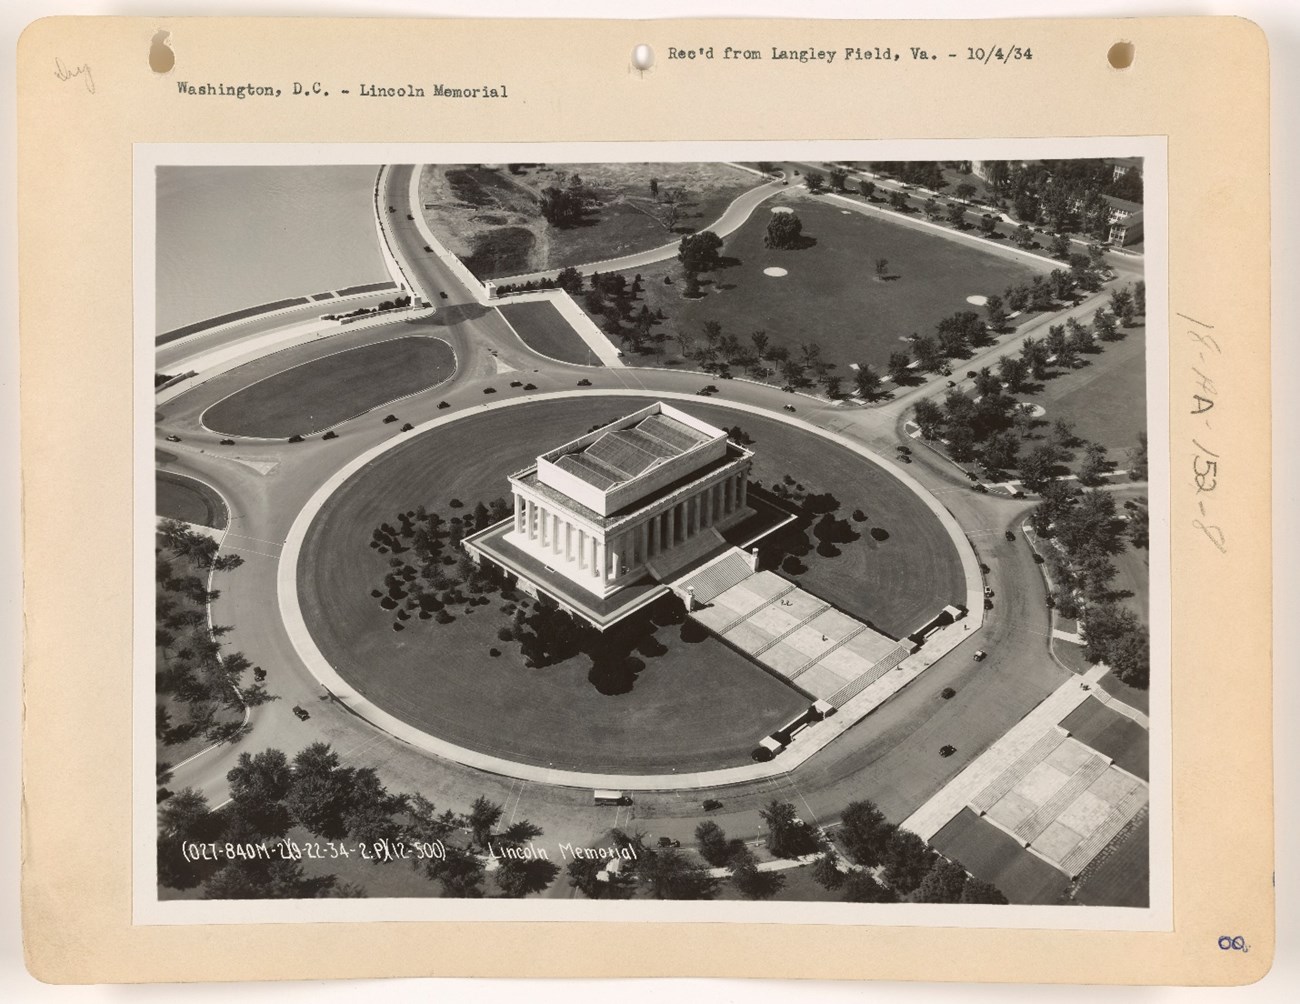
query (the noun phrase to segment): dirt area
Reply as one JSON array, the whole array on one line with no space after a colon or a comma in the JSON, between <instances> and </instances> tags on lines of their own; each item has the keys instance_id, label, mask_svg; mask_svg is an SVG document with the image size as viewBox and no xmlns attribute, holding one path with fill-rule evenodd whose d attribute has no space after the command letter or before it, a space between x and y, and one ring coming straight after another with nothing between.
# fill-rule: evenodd
<instances>
[{"instance_id":1,"label":"dirt area","mask_svg":"<svg viewBox=\"0 0 1300 1004\"><path fill-rule=\"evenodd\" d=\"M499 278L605 260L677 241L678 234L709 226L739 194L763 182L758 176L723 163L639 163L607 164L428 165L421 171L420 198L427 223L445 244L480 278ZM588 206L580 221L558 228L543 219L538 205L543 192L550 187L571 188L576 174Z\"/></svg>"}]
</instances>

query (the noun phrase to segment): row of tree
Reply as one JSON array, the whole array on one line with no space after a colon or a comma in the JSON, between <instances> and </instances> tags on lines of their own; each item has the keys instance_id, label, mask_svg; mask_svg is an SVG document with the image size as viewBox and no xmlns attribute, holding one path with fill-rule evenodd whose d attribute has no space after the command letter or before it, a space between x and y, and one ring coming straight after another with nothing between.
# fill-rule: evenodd
<instances>
[{"instance_id":1,"label":"row of tree","mask_svg":"<svg viewBox=\"0 0 1300 1004\"><path fill-rule=\"evenodd\" d=\"M1122 518L1113 494L1100 488L1076 493L1063 482L1052 482L1042 490L1042 500L1031 513L1031 524L1044 543L1044 558L1053 586L1057 610L1064 616L1079 618L1086 643L1085 656L1092 662L1106 662L1120 679L1135 687L1146 688L1149 676L1149 632L1134 612L1120 605L1112 584L1118 570L1111 559L1129 546L1146 548L1148 541L1148 516L1144 504L1129 503ZM1130 477L1145 476L1146 436L1142 435L1130 456Z\"/></svg>"},{"instance_id":2,"label":"row of tree","mask_svg":"<svg viewBox=\"0 0 1300 1004\"><path fill-rule=\"evenodd\" d=\"M163 748L200 737L213 741L225 741L240 733L244 707L273 699L264 686L265 673L239 652L224 652L222 639L232 628L210 623L208 605L220 595L220 589L209 589L209 574L234 570L242 564L242 558L235 553L220 554L217 540L173 519L160 522L155 558L155 647L156 737ZM168 774L168 765L159 759L159 776ZM178 721L174 711L182 707L185 717ZM246 685L243 677L251 672L255 681Z\"/></svg>"},{"instance_id":3,"label":"row of tree","mask_svg":"<svg viewBox=\"0 0 1300 1004\"><path fill-rule=\"evenodd\" d=\"M499 829L503 807L480 795L467 813L441 812L422 795L389 792L372 768L345 766L330 745L317 741L291 759L275 748L254 755L244 752L228 775L230 801L213 810L203 794L188 788L161 801L158 812L159 883L175 890L197 888L208 899L356 897L365 895L363 887L328 874L308 874L299 860L282 850L286 841L307 835L329 841L331 859L392 862L384 848L424 848L409 855L413 867L450 896L474 898L486 895L487 862L496 859L494 883L501 896L520 897L545 889L559 872L558 865L525 851L544 831L524 818ZM182 852L186 843L235 849L218 860L196 860Z\"/></svg>"}]
</instances>

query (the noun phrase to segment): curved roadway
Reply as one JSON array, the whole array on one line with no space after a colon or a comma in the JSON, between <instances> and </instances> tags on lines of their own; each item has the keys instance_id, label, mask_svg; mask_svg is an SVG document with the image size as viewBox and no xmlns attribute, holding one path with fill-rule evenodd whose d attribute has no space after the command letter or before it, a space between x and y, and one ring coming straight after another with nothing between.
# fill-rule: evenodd
<instances>
[{"instance_id":1,"label":"curved roadway","mask_svg":"<svg viewBox=\"0 0 1300 1004\"><path fill-rule=\"evenodd\" d=\"M358 718L328 696L299 659L274 603L280 551L292 522L317 489L348 461L390 438L394 431L373 413L336 426L337 440L296 443L241 441L225 447L196 421L233 375L200 385L159 408L156 436L180 435L181 444L160 444L177 457L166 468L201 479L220 491L230 507L230 526L222 547L240 553L246 563L219 583L223 590L212 611L215 623L235 625L227 644L268 670L267 686L279 699L250 711L251 733L238 744L215 747L176 768L170 788L195 787L217 805L227 798L225 775L241 752L275 746L291 755L312 741L329 741L346 762L374 766L390 789L421 792L443 808L465 809L479 794L504 804L507 819L529 818L544 828L548 839L594 842L616 824L690 841L705 796L722 800L724 809L708 814L733 836L750 838L762 832L757 810L774 796L792 801L809 822L827 823L850 800L870 797L894 820L904 819L1070 674L1051 659L1044 587L1023 536L1009 543L1003 533L1024 518L1030 504L972 492L949 466L919 449L907 471L952 512L987 567L987 580L998 598L978 634L978 645L992 654L983 664L970 659L971 646L963 645L809 761L775 778L684 795L672 792L639 794L634 807L593 807L589 790L548 786L499 777L417 751ZM400 419L416 425L447 413L438 402L466 411L484 405L483 387L492 386L502 395L527 396L506 386L512 378L534 383L538 393L573 390L581 378L597 387L695 393L709 378L696 374L654 369L596 369L563 364L537 356L434 254L426 253L416 225L400 211L389 215L390 237L415 282L439 309L432 318L381 325L356 337L381 339L399 331L435 331L455 348L459 370L449 382L393 406ZM942 377L875 409L838 407L743 381L719 381L718 403L741 402L777 413L793 402L800 418L851 438L892 461L906 409L917 396L942 387ZM409 206L410 166L388 171L388 204ZM325 348L315 343L293 350L295 363ZM310 711L310 721L299 721L290 709L298 704ZM252 369L283 367L288 363L268 358ZM958 753L942 759L937 750L950 743ZM938 696L948 686L957 692L949 701Z\"/></svg>"}]
</instances>

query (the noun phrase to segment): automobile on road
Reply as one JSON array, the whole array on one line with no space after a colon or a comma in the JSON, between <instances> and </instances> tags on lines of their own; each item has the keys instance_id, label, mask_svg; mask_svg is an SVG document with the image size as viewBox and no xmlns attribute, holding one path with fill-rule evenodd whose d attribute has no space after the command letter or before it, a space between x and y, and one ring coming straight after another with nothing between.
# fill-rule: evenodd
<instances>
[{"instance_id":1,"label":"automobile on road","mask_svg":"<svg viewBox=\"0 0 1300 1004\"><path fill-rule=\"evenodd\" d=\"M292 709L293 712L300 720L305 721L310 718L310 713L300 706L296 705Z\"/></svg>"},{"instance_id":2,"label":"automobile on road","mask_svg":"<svg viewBox=\"0 0 1300 1004\"><path fill-rule=\"evenodd\" d=\"M974 654L974 660L978 662L982 661L986 658L987 654L984 650L976 650Z\"/></svg>"}]
</instances>

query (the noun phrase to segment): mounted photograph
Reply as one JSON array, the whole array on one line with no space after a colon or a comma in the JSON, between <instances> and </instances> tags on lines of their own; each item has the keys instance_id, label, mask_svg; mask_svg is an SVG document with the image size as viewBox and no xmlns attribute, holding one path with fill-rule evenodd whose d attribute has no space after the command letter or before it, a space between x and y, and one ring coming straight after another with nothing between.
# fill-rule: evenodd
<instances>
[{"instance_id":1,"label":"mounted photograph","mask_svg":"<svg viewBox=\"0 0 1300 1004\"><path fill-rule=\"evenodd\" d=\"M312 901L310 919L647 919L1146 929L1167 923L1170 896L1168 483L1148 470L1148 431L1163 452L1165 352L1164 314L1148 340L1147 297L1164 298L1163 146L1125 140L935 142L925 160L888 141L832 144L734 144L733 160L690 158L690 145L611 144L608 160L573 159L564 145L396 149L380 160L348 147L303 164L285 148L138 147L136 231L152 241L152 275L137 277L138 379L147 403L136 446L148 535L137 540L137 603L154 612L153 662L136 668L137 757L137 867L153 878L135 908L150 924L282 920L274 901Z\"/></svg>"}]
</instances>

